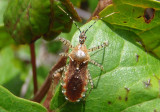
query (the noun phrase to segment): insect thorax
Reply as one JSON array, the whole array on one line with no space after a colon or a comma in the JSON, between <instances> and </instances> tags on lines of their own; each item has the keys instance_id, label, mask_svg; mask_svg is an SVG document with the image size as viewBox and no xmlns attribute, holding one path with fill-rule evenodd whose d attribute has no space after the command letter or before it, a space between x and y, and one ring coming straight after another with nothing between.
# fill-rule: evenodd
<instances>
[{"instance_id":1,"label":"insect thorax","mask_svg":"<svg viewBox=\"0 0 160 112\"><path fill-rule=\"evenodd\" d=\"M80 44L78 45L74 48L70 54L70 56L71 60L75 61L80 64L80 63L84 63L88 61L90 58L90 56L89 55L85 44Z\"/></svg>"}]
</instances>

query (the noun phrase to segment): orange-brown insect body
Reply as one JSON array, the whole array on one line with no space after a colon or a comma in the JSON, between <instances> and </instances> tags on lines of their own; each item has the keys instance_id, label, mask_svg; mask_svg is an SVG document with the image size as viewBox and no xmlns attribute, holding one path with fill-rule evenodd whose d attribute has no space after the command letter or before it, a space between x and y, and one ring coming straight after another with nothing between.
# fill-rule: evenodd
<instances>
[{"instance_id":1,"label":"orange-brown insect body","mask_svg":"<svg viewBox=\"0 0 160 112\"><path fill-rule=\"evenodd\" d=\"M80 97L81 99L85 93L86 89L85 90L88 80L87 72L88 61L90 58L89 54L88 54L86 46L84 44L80 44L76 46L69 55L70 59L69 64L69 68L68 66L66 73L65 71L65 76L63 80L64 82L64 83L63 87L65 91L64 93L65 95L68 99L68 100L72 102L79 101Z\"/></svg>"},{"instance_id":2,"label":"orange-brown insect body","mask_svg":"<svg viewBox=\"0 0 160 112\"><path fill-rule=\"evenodd\" d=\"M102 66L93 60L91 60L89 55L88 52L91 52L102 48L108 45L108 42L105 41L102 45L88 49L87 49L85 44L84 43L87 37L86 38L86 33L98 20L93 22L86 30L81 32L81 30L80 29L72 18L72 17L67 14L62 8L58 6L66 15L68 15L71 20L73 20L73 22L76 26L80 33L79 38L79 43L77 46L73 47L70 43L71 42L62 38L59 38L59 40L72 49L71 53L63 53L59 55L64 56L66 56L70 58L69 63L66 68L66 66L58 69L58 71L57 69L53 75L53 79L55 74L64 70L66 70L65 71L62 78L63 80L62 86L63 90L62 91L66 97L69 101L74 102L78 101L85 95L87 83L89 81L91 85L91 88L89 92L90 93L93 88L93 82L90 74L87 68L88 66L88 62L89 62L101 68L101 70L103 70L103 66ZM99 19L100 20L103 18L110 16L115 13L112 13L108 15Z\"/></svg>"},{"instance_id":3,"label":"orange-brown insect body","mask_svg":"<svg viewBox=\"0 0 160 112\"><path fill-rule=\"evenodd\" d=\"M62 86L63 90L62 91L66 97L65 98L70 101L73 102L79 101L81 98L85 96L85 94L87 87L86 87L87 85L88 79L91 84L91 89L94 89L93 88L93 82L91 78L91 76L87 68L88 66L88 62L89 62L101 68L102 71L104 67L94 61L90 59L88 52L98 50L96 49L100 49L104 47L109 44L106 42L105 42L100 46L94 47L90 49L87 49L86 45L84 43L86 39L85 32L83 31L84 32L80 32L79 40L79 44L77 46L73 47L70 43L70 42L62 38L60 38L58 39L64 43L64 44L68 46L72 49L71 53L64 53L60 55L63 56L67 56L70 58L69 63L70 64L66 66L68 67L63 67L54 72L56 73L55 74L63 70L65 70L65 71L62 78L63 80ZM90 93L91 90L88 92Z\"/></svg>"},{"instance_id":4,"label":"orange-brown insect body","mask_svg":"<svg viewBox=\"0 0 160 112\"><path fill-rule=\"evenodd\" d=\"M68 67L67 65L67 69L63 75L63 81L62 85L63 91L62 91L66 97L65 98L70 101L73 102L79 101L85 94L87 87L86 88L88 80L89 80L93 89L93 83L91 79L91 77L89 73L87 68L88 66L88 62L90 62L98 66L102 69L103 69L103 67L94 61L90 59L90 57L88 53L88 51L93 51L101 48L107 45L106 41L103 45L91 48L92 49L87 49L86 45L84 43L86 39L85 32L83 31L84 32L80 32L79 40L79 44L77 46L73 47L70 43L70 42L64 39L60 39L64 44L69 46L72 50L71 53L67 54L64 54L64 56L68 56L70 58L69 65ZM61 70L60 68L58 71Z\"/></svg>"}]
</instances>

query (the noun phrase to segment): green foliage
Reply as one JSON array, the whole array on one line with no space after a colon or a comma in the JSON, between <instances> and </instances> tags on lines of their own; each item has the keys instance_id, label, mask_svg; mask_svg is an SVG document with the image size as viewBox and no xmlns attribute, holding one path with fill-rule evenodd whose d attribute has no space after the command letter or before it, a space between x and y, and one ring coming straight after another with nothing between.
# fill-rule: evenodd
<instances>
[{"instance_id":1,"label":"green foliage","mask_svg":"<svg viewBox=\"0 0 160 112\"><path fill-rule=\"evenodd\" d=\"M47 43L47 47L48 51L54 53L58 53L62 48L62 43L59 41L51 41ZM62 33L57 37L68 39L66 40L71 40L74 34L77 29L78 28L74 25L76 24L72 24L72 27L70 32L68 33ZM78 26L81 26L81 24L77 23Z\"/></svg>"},{"instance_id":2,"label":"green foliage","mask_svg":"<svg viewBox=\"0 0 160 112\"><path fill-rule=\"evenodd\" d=\"M91 12L93 12L97 6L98 2L98 0L88 0L89 6L90 6Z\"/></svg>"},{"instance_id":3,"label":"green foliage","mask_svg":"<svg viewBox=\"0 0 160 112\"><path fill-rule=\"evenodd\" d=\"M56 53L61 49L62 45L62 43L58 41L59 42L49 42L47 45L48 51L52 53Z\"/></svg>"},{"instance_id":4,"label":"green foliage","mask_svg":"<svg viewBox=\"0 0 160 112\"><path fill-rule=\"evenodd\" d=\"M72 24L72 28L70 32L68 33L62 33L58 36L61 37L62 37L70 41L71 41L72 38L74 34L77 30L77 26L76 28L75 24ZM78 23L76 23L79 27L83 25L79 23Z\"/></svg>"},{"instance_id":5,"label":"green foliage","mask_svg":"<svg viewBox=\"0 0 160 112\"><path fill-rule=\"evenodd\" d=\"M6 46L11 44L12 42L13 44L13 40L9 38L12 38L10 36L6 31L3 25L3 13L4 13L8 3L8 0L1 0L0 3L0 39L1 37L0 45L0 49Z\"/></svg>"},{"instance_id":6,"label":"green foliage","mask_svg":"<svg viewBox=\"0 0 160 112\"><path fill-rule=\"evenodd\" d=\"M17 0L11 0L8 5L7 9L4 14L4 24L8 32L9 32L16 42L23 44L24 43L28 43L28 44L33 42L40 38L42 35L45 40L51 40L57 36L62 32L69 32L71 28L71 24L72 22L66 14L63 14L65 13L56 6L60 6L63 10L69 10L70 14L71 15L72 15L75 20L80 21L80 19L77 14L72 5L71 2L70 2L66 0L61 0L61 2L57 1L52 2L49 0L27 0L23 1ZM61 4L63 3L64 5Z\"/></svg>"},{"instance_id":7,"label":"green foliage","mask_svg":"<svg viewBox=\"0 0 160 112\"><path fill-rule=\"evenodd\" d=\"M39 104L34 102L19 98L10 93L10 92L1 86L0 87L0 111L3 112L47 112L46 109Z\"/></svg>"},{"instance_id":8,"label":"green foliage","mask_svg":"<svg viewBox=\"0 0 160 112\"><path fill-rule=\"evenodd\" d=\"M0 25L3 25L3 14L8 4L8 0L1 0L0 3Z\"/></svg>"},{"instance_id":9,"label":"green foliage","mask_svg":"<svg viewBox=\"0 0 160 112\"><path fill-rule=\"evenodd\" d=\"M115 25L115 27L121 29L125 29L129 30L133 32L138 36L134 37L139 41L141 41L147 51L151 51L153 53L158 57L160 57L160 42L159 38L160 24L160 3L159 1L151 0L138 0L140 1L132 0L113 0L113 4L105 8L100 14L101 17L103 17L110 13L111 12L117 12L119 13L112 16L113 17L105 18L104 21L105 21ZM145 22L144 15L146 8L152 8L156 11L154 12L153 10L153 20L152 18L150 23Z\"/></svg>"},{"instance_id":10,"label":"green foliage","mask_svg":"<svg viewBox=\"0 0 160 112\"><path fill-rule=\"evenodd\" d=\"M79 7L80 7L81 1L83 0L70 0L74 6Z\"/></svg>"},{"instance_id":11,"label":"green foliage","mask_svg":"<svg viewBox=\"0 0 160 112\"><path fill-rule=\"evenodd\" d=\"M6 47L5 49L1 50L0 55L0 59L1 59L0 63L1 73L3 75L0 75L0 84L3 84L7 82L17 75L19 74L20 70L19 71L19 66L21 66L19 62L15 59L13 49L9 48L11 47Z\"/></svg>"},{"instance_id":12,"label":"green foliage","mask_svg":"<svg viewBox=\"0 0 160 112\"><path fill-rule=\"evenodd\" d=\"M4 46L2 50L1 48L0 55L0 60L1 58L0 65L1 70L0 73L1 73L0 78L0 85L2 85L8 89L15 95L19 96L20 94L21 89L23 82L24 84L25 79L21 78L23 77L26 78L26 76L28 73L28 68L29 66L17 57L16 56L15 54L19 54L18 53L14 48L14 46L6 46L5 48ZM24 55L22 52L20 54L22 55L23 54L23 58L25 58L26 54ZM25 49L23 46L23 50ZM20 48L19 49L20 51Z\"/></svg>"},{"instance_id":13,"label":"green foliage","mask_svg":"<svg viewBox=\"0 0 160 112\"><path fill-rule=\"evenodd\" d=\"M107 24L99 20L87 33L87 37L86 44L88 48L94 47L101 44L105 41L109 41L109 46L103 49L90 53L92 59L101 64L102 64L105 70L101 72L99 68L93 65L89 64L89 70L91 74L95 87L90 94L87 99L85 103L81 100L81 102L77 103L70 103L66 101L60 87L57 89L51 103L51 109L56 110L59 112L71 112L69 111L81 112L84 110L87 112L99 112L97 111L106 112L115 112L128 111L134 109L134 112L141 112L140 110L149 112L153 112L155 108L156 109L160 110L159 105L160 101L158 98L159 94L159 80L156 77L159 77L160 77L160 61L153 56L145 52L142 46L139 45L134 39L137 35L130 31L117 29L113 27L109 24ZM77 31L73 37L72 42L73 46L77 45L79 32ZM81 28L86 30L93 22L93 20L85 25ZM151 102L152 102L152 107L149 109L147 109ZM147 83L150 79L150 83L147 87ZM128 92L126 88L130 88Z\"/></svg>"},{"instance_id":14,"label":"green foliage","mask_svg":"<svg viewBox=\"0 0 160 112\"><path fill-rule=\"evenodd\" d=\"M10 36L6 31L4 27L2 26L0 26L0 39L1 37L0 45L0 49L13 43L13 41Z\"/></svg>"},{"instance_id":15,"label":"green foliage","mask_svg":"<svg viewBox=\"0 0 160 112\"><path fill-rule=\"evenodd\" d=\"M4 14L4 23L7 30L12 36L15 40L16 42L21 43L29 43L37 38L38 35L41 35L48 31L49 24L49 20L50 8L51 4L50 4L49 0L42 0L38 1L34 0L30 1L29 0L21 1L17 0L13 0L9 2L7 9ZM43 23L44 21L45 23L45 24Z\"/></svg>"},{"instance_id":16,"label":"green foliage","mask_svg":"<svg viewBox=\"0 0 160 112\"><path fill-rule=\"evenodd\" d=\"M160 62L157 58L144 50L150 51L160 58L159 42L160 18L160 2L152 0L113 0L113 4L105 8L100 14L101 18L112 12L119 12L103 20L105 22L99 21L87 32L87 39L86 41L87 49L99 45L105 41L109 41L109 46L103 49L90 53L92 59L104 66L105 70L103 72L97 67L89 63L89 69L95 86L85 103L82 99L80 102L76 103L67 102L62 94L61 85L58 85L55 91L55 94L49 107L57 112L72 112L70 111L79 112L123 112L147 112L160 111L160 98L159 100L160 93L159 89L160 87L159 83L160 75ZM48 0L27 0L23 1L17 0L10 0L9 5L4 15L4 21L9 32L16 41L20 43L29 43L37 39L37 37L44 36L44 40L50 40L58 35L72 41L74 47L78 42L79 32L77 31L73 37L73 33L78 29L73 25L68 16L57 7L57 3L60 6L74 18L74 20L80 21L77 14L68 0L55 1L52 3ZM0 3L0 60L1 58L0 65L0 84L10 90L15 95L13 95L4 88L0 86L0 112L4 112L8 111L15 112L40 112L46 111L42 105L16 97L20 95L21 88L28 76L31 67L28 63L29 57L29 49L25 46L17 46L6 31L3 25L3 14L8 3L8 0L1 0ZM37 68L38 80L38 85L41 85L46 77L50 68L46 65L42 65ZM155 14L150 23L146 23L144 17L144 12L147 8L151 8L155 9ZM46 50L57 53L60 48L60 44L54 44L52 41L46 45L48 49ZM33 89L32 78L28 85L29 86L24 97L30 99L33 93ZM93 11L97 4L97 0L88 0L89 8ZM40 51L40 47L42 40L39 40L36 44L37 58ZM71 0L78 8L82 0ZM86 30L93 22L92 20L81 28ZM138 41L142 41L143 46L137 42ZM51 8L54 13L50 16ZM70 30L71 26L73 26L71 32L67 34ZM67 32L60 35L61 32ZM17 25L15 30L13 27ZM126 88L130 88L128 92ZM87 87L90 88L90 83Z\"/></svg>"}]
</instances>

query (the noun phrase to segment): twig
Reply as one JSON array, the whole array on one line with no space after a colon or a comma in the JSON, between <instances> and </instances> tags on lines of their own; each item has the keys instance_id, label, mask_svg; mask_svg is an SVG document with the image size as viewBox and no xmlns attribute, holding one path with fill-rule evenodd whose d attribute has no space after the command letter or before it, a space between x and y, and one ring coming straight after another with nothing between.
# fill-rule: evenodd
<instances>
[{"instance_id":1,"label":"twig","mask_svg":"<svg viewBox=\"0 0 160 112\"><path fill-rule=\"evenodd\" d=\"M92 17L97 16L98 16L99 13L106 7L111 4L112 4L112 0L99 0L99 1L96 8L93 13L91 17L90 17L88 21L92 20Z\"/></svg>"},{"instance_id":2,"label":"twig","mask_svg":"<svg viewBox=\"0 0 160 112\"><path fill-rule=\"evenodd\" d=\"M34 91L34 95L35 95L38 89L37 79L36 68L36 63L35 50L34 42L30 44L30 49L31 57L32 69L33 77Z\"/></svg>"}]
</instances>

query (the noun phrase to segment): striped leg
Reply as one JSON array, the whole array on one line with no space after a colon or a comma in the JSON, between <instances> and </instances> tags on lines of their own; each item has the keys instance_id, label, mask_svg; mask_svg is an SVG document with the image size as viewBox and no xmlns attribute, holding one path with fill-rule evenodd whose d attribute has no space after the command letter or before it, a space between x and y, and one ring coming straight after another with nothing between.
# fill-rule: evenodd
<instances>
[{"instance_id":1,"label":"striped leg","mask_svg":"<svg viewBox=\"0 0 160 112\"><path fill-rule=\"evenodd\" d=\"M65 66L63 67L62 67L58 69L53 73L52 78L52 82L55 76L56 78L57 73L61 72L67 67Z\"/></svg>"},{"instance_id":2,"label":"striped leg","mask_svg":"<svg viewBox=\"0 0 160 112\"><path fill-rule=\"evenodd\" d=\"M89 95L94 87L94 86L91 76L89 72L89 69L88 71L88 78L91 85L91 88L88 93L84 99L85 101Z\"/></svg>"},{"instance_id":3,"label":"striped leg","mask_svg":"<svg viewBox=\"0 0 160 112\"><path fill-rule=\"evenodd\" d=\"M62 43L70 48L74 48L73 47L70 42L70 41L63 38L58 38L58 41L59 39Z\"/></svg>"},{"instance_id":4,"label":"striped leg","mask_svg":"<svg viewBox=\"0 0 160 112\"><path fill-rule=\"evenodd\" d=\"M99 64L93 60L90 60L88 61L95 65L101 68L101 70L104 70L103 66Z\"/></svg>"},{"instance_id":5,"label":"striped leg","mask_svg":"<svg viewBox=\"0 0 160 112\"><path fill-rule=\"evenodd\" d=\"M56 87L55 84L57 85L59 83L59 79L61 82L63 75L61 77L60 71L61 73L64 69L64 72L66 67L65 65L64 67L62 67L56 70L52 75L52 94L54 94L55 91L53 91Z\"/></svg>"},{"instance_id":6,"label":"striped leg","mask_svg":"<svg viewBox=\"0 0 160 112\"><path fill-rule=\"evenodd\" d=\"M74 61L71 56L67 53L61 53L58 55L68 57L73 61Z\"/></svg>"},{"instance_id":7,"label":"striped leg","mask_svg":"<svg viewBox=\"0 0 160 112\"><path fill-rule=\"evenodd\" d=\"M68 53L60 53L59 55L61 56L68 57Z\"/></svg>"},{"instance_id":8,"label":"striped leg","mask_svg":"<svg viewBox=\"0 0 160 112\"><path fill-rule=\"evenodd\" d=\"M88 49L88 52L91 52L102 48L106 46L108 46L108 42L107 41L103 43L103 44L96 47L95 47Z\"/></svg>"},{"instance_id":9,"label":"striped leg","mask_svg":"<svg viewBox=\"0 0 160 112\"><path fill-rule=\"evenodd\" d=\"M94 87L93 81L91 76L89 72L89 69L88 71L88 75L89 81L91 85L91 89L95 88Z\"/></svg>"}]
</instances>

